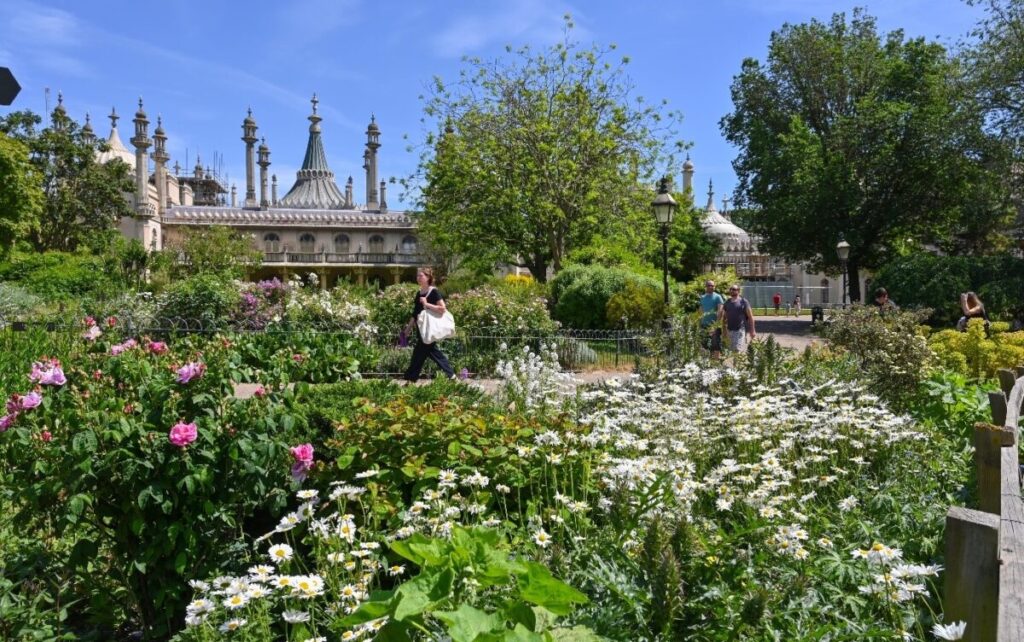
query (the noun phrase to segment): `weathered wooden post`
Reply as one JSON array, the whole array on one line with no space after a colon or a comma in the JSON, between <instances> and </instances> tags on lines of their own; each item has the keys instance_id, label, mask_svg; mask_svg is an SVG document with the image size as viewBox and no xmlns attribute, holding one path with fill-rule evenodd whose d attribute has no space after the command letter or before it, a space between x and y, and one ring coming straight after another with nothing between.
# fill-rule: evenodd
<instances>
[{"instance_id":1,"label":"weathered wooden post","mask_svg":"<svg viewBox=\"0 0 1024 642\"><path fill-rule=\"evenodd\" d=\"M946 565L945 582L944 620L948 622L963 621L967 623L964 639L976 642L995 642L999 592L999 571L998 554L1000 517L996 515L961 507L952 507L947 511L945 534L945 559Z\"/></svg>"},{"instance_id":2,"label":"weathered wooden post","mask_svg":"<svg viewBox=\"0 0 1024 642\"><path fill-rule=\"evenodd\" d=\"M1000 515L1002 427L979 422L974 427L974 460L976 469L979 505L981 511Z\"/></svg>"}]
</instances>

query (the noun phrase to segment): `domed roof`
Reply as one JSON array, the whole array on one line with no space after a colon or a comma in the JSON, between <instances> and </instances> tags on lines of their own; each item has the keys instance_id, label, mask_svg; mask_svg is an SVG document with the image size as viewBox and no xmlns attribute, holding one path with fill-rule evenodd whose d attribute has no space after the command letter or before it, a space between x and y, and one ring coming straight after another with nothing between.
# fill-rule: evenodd
<instances>
[{"instance_id":1,"label":"domed roof","mask_svg":"<svg viewBox=\"0 0 1024 642\"><path fill-rule=\"evenodd\" d=\"M116 123L119 117L113 108L110 116L112 127L111 132L105 143L110 147L105 151L98 152L96 159L98 163L105 164L115 159L121 160L134 170L135 164L135 155L126 148L119 137Z\"/></svg>"},{"instance_id":2,"label":"domed roof","mask_svg":"<svg viewBox=\"0 0 1024 642\"><path fill-rule=\"evenodd\" d=\"M719 240L724 249L750 244L751 238L747 232L734 224L726 217L719 213L714 203L714 195L712 186L709 181L709 198L704 214L701 219L701 225L708 235Z\"/></svg>"}]
</instances>

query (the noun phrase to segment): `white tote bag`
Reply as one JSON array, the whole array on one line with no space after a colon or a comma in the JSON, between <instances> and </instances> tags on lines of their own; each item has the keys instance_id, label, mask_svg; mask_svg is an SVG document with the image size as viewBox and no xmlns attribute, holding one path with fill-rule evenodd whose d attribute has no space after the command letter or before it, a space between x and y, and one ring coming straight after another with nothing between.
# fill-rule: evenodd
<instances>
[{"instance_id":1,"label":"white tote bag","mask_svg":"<svg viewBox=\"0 0 1024 642\"><path fill-rule=\"evenodd\" d=\"M446 310L442 313L425 309L419 315L417 322L420 335L422 341L427 344L432 344L436 342L453 336L455 331L455 323L452 314Z\"/></svg>"}]
</instances>

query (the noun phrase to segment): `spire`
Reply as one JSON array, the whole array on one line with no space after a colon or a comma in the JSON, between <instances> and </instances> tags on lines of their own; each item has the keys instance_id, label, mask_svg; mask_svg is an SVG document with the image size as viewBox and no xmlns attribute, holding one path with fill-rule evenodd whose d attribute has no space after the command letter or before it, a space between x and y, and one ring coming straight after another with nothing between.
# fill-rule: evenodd
<instances>
[{"instance_id":1,"label":"spire","mask_svg":"<svg viewBox=\"0 0 1024 642\"><path fill-rule=\"evenodd\" d=\"M82 129L82 138L86 143L91 144L95 141L95 136L94 131L91 125L90 115L86 111L85 118L85 123Z\"/></svg>"},{"instance_id":2,"label":"spire","mask_svg":"<svg viewBox=\"0 0 1024 642\"><path fill-rule=\"evenodd\" d=\"M317 113L319 100L315 92L311 100L312 112L307 118L310 122L307 146L302 166L297 173L296 182L285 196L278 203L279 207L309 209L344 209L345 199L334 179L334 174L329 168L321 136L321 118Z\"/></svg>"},{"instance_id":3,"label":"spire","mask_svg":"<svg viewBox=\"0 0 1024 642\"><path fill-rule=\"evenodd\" d=\"M55 113L60 113L66 116L66 111L63 105L63 96L62 91L58 91L58 97L57 104L54 110Z\"/></svg>"},{"instance_id":4,"label":"spire","mask_svg":"<svg viewBox=\"0 0 1024 642\"><path fill-rule=\"evenodd\" d=\"M116 131L117 121L120 117L118 116L114 107L112 107L111 113L108 117L110 118L111 122L112 130Z\"/></svg>"},{"instance_id":5,"label":"spire","mask_svg":"<svg viewBox=\"0 0 1024 642\"><path fill-rule=\"evenodd\" d=\"M120 118L113 107L108 117L111 119L111 131L106 141L108 149L97 154L97 162L101 164L105 164L115 159L125 162L129 167L134 168L135 164L135 155L127 149L121 140L117 128L117 122Z\"/></svg>"},{"instance_id":6,"label":"spire","mask_svg":"<svg viewBox=\"0 0 1024 642\"><path fill-rule=\"evenodd\" d=\"M714 202L714 197L713 184L712 179L709 178L708 197L708 202L706 207L706 211L717 211Z\"/></svg>"}]
</instances>

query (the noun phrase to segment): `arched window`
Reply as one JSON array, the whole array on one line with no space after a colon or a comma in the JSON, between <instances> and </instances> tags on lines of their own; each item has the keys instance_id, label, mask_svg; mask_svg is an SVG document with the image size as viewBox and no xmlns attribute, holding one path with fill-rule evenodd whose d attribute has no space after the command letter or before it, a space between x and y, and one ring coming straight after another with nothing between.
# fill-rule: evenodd
<instances>
[{"instance_id":1,"label":"arched window","mask_svg":"<svg viewBox=\"0 0 1024 642\"><path fill-rule=\"evenodd\" d=\"M825 278L821 280L820 284L822 288L822 303L826 304L830 303L830 284L829 279Z\"/></svg>"},{"instance_id":2,"label":"arched window","mask_svg":"<svg viewBox=\"0 0 1024 642\"><path fill-rule=\"evenodd\" d=\"M369 253L384 253L384 238L379 235L372 235L369 240Z\"/></svg>"},{"instance_id":3,"label":"arched window","mask_svg":"<svg viewBox=\"0 0 1024 642\"><path fill-rule=\"evenodd\" d=\"M273 233L264 234L263 240L264 244L264 251L268 253L276 253L280 252L280 239L278 235Z\"/></svg>"},{"instance_id":4,"label":"arched window","mask_svg":"<svg viewBox=\"0 0 1024 642\"><path fill-rule=\"evenodd\" d=\"M417 249L417 240L415 236L408 235L403 238L401 248L403 253L409 254L416 253Z\"/></svg>"},{"instance_id":5,"label":"arched window","mask_svg":"<svg viewBox=\"0 0 1024 642\"><path fill-rule=\"evenodd\" d=\"M311 253L315 252L315 244L316 240L314 235L309 233L303 233L299 239L299 248L301 253Z\"/></svg>"},{"instance_id":6,"label":"arched window","mask_svg":"<svg viewBox=\"0 0 1024 642\"><path fill-rule=\"evenodd\" d=\"M334 251L337 253L348 253L350 250L350 238L345 234L339 234L334 237Z\"/></svg>"}]
</instances>

